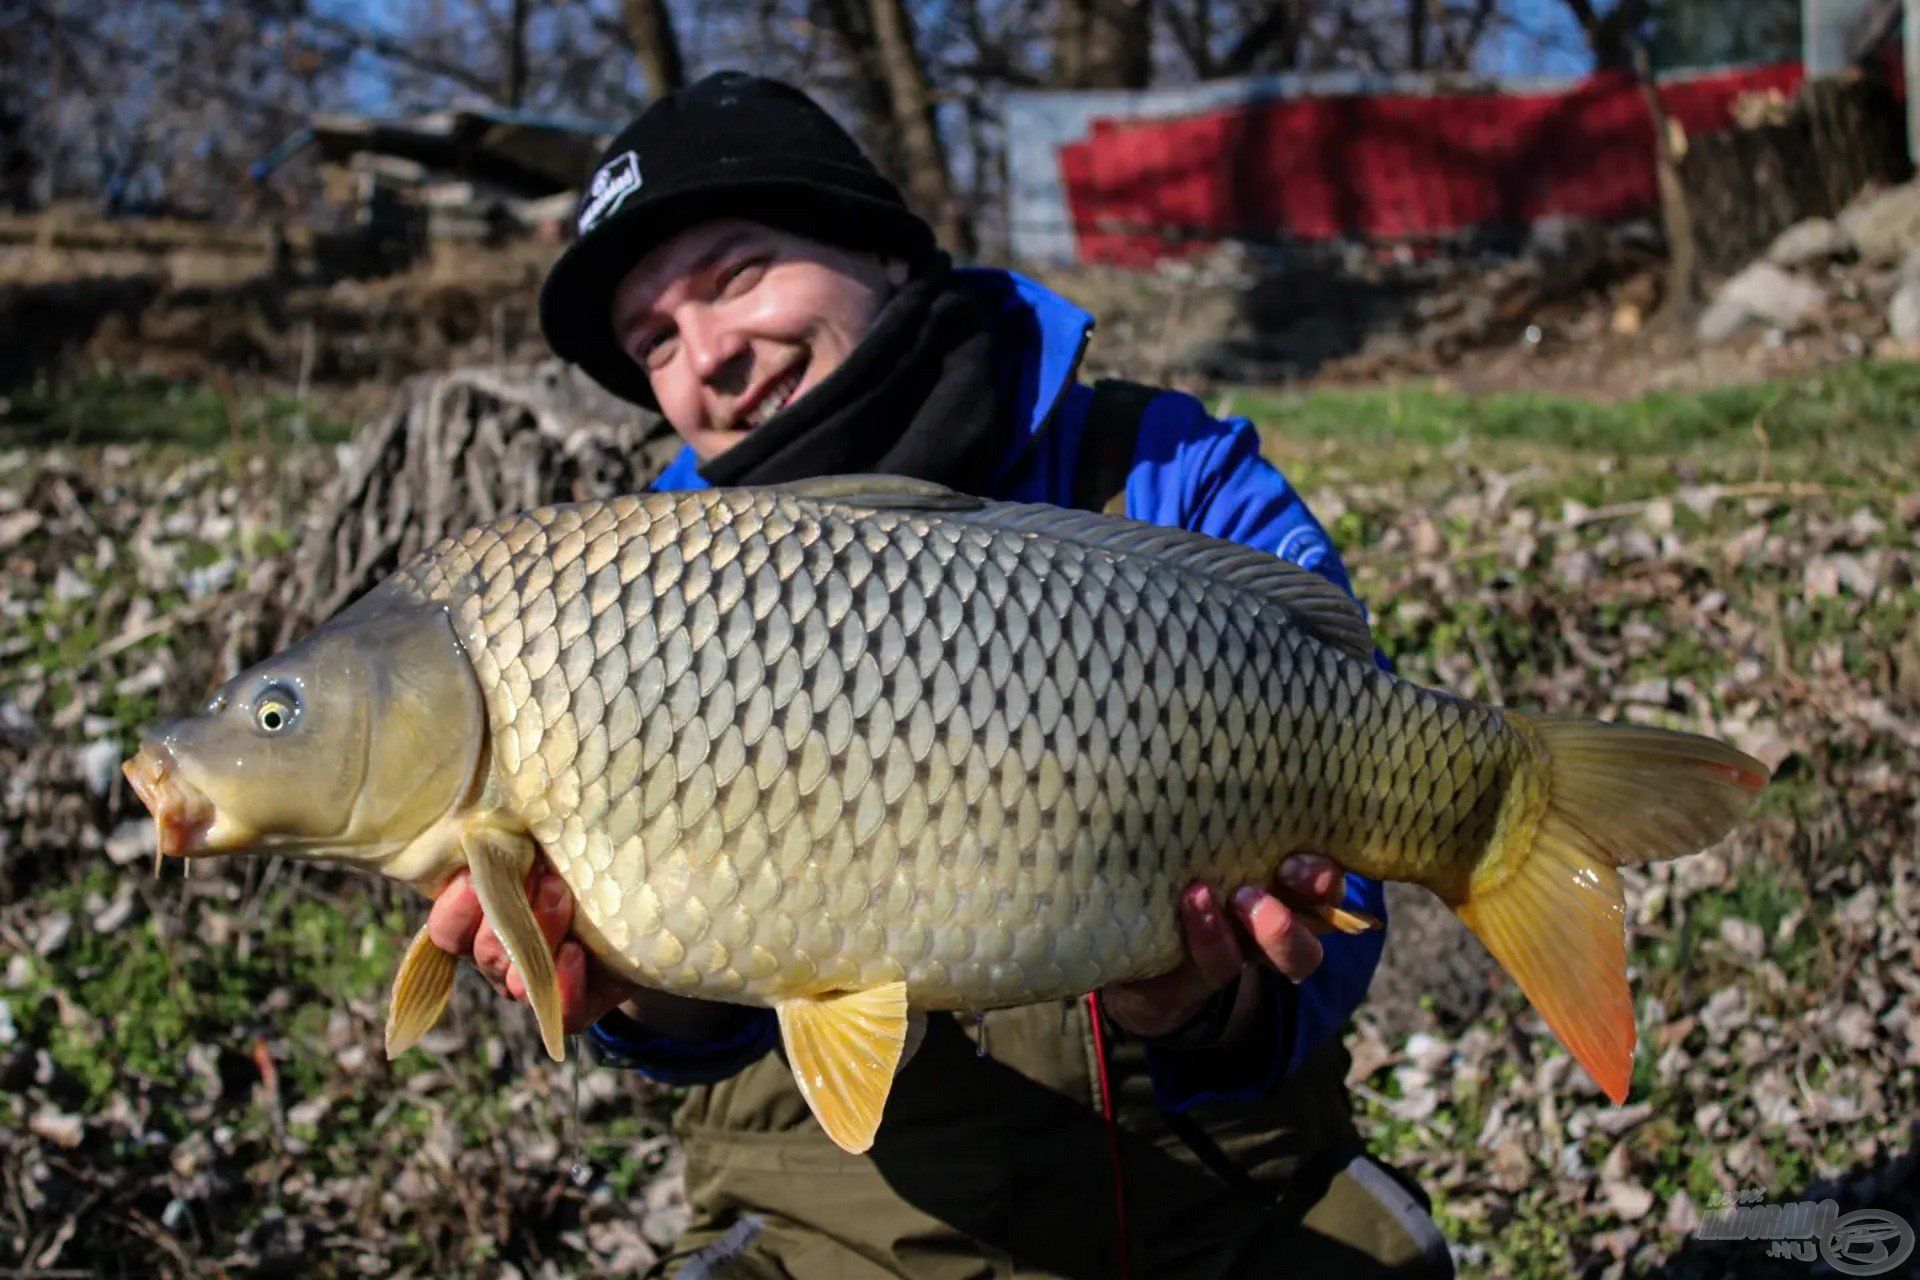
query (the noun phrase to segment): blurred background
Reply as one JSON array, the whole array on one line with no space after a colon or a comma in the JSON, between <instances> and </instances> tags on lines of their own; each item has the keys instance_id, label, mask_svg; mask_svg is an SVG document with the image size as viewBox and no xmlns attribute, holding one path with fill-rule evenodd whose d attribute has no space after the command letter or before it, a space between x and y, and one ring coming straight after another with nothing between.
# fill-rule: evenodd
<instances>
[{"instance_id":1,"label":"blurred background","mask_svg":"<svg viewBox=\"0 0 1920 1280\"><path fill-rule=\"evenodd\" d=\"M1920 4L1886 0L619 0L8 0L0 24L0 1275L643 1275L686 1216L668 1091L582 1060L547 1064L527 1016L463 976L451 1020L396 1064L380 1051L387 985L424 904L363 878L263 858L151 873L152 829L117 774L136 730L328 615L433 537L503 510L641 488L673 449L671 433L545 358L533 301L598 147L653 95L725 66L804 84L856 132L959 257L1025 270L1097 313L1085 372L1176 384L1260 423L1267 449L1333 531L1401 673L1476 697L1719 733L1778 770L1754 818L1717 851L1631 875L1629 918L1642 1045L1630 1105L1609 1107L1451 918L1417 897L1398 898L1386 965L1348 1039L1363 1133L1429 1191L1465 1275L1806 1276L1809 1260L1699 1236L1702 1215L1740 1200L1885 1208L1920 1226L1914 1119L1920 1088L1920 587L1920 188L1911 183Z\"/></svg>"}]
</instances>

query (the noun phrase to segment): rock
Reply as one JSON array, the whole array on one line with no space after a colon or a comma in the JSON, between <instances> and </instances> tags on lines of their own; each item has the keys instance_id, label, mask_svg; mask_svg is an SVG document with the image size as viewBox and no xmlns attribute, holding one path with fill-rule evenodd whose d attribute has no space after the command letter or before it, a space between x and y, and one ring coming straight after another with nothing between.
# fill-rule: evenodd
<instances>
[{"instance_id":1,"label":"rock","mask_svg":"<svg viewBox=\"0 0 1920 1280\"><path fill-rule=\"evenodd\" d=\"M1525 252L1533 256L1562 260L1595 255L1605 246L1607 230L1593 220L1565 214L1555 214L1542 217L1530 225Z\"/></svg>"},{"instance_id":2,"label":"rock","mask_svg":"<svg viewBox=\"0 0 1920 1280\"><path fill-rule=\"evenodd\" d=\"M1697 333L1702 341L1712 345L1729 339L1750 323L1762 323L1790 331L1799 328L1827 305L1827 292L1823 287L1796 277L1767 261L1756 262L1726 281L1697 323Z\"/></svg>"},{"instance_id":3,"label":"rock","mask_svg":"<svg viewBox=\"0 0 1920 1280\"><path fill-rule=\"evenodd\" d=\"M1920 184L1909 183L1857 198L1839 215L1838 222L1864 261L1876 265L1889 266L1898 263L1913 249L1920 246Z\"/></svg>"},{"instance_id":4,"label":"rock","mask_svg":"<svg viewBox=\"0 0 1920 1280\"><path fill-rule=\"evenodd\" d=\"M1795 224L1779 234L1763 255L1766 261L1783 268L1793 268L1819 265L1831 260L1848 256L1855 250L1849 234L1835 221L1822 217L1812 217Z\"/></svg>"},{"instance_id":5,"label":"rock","mask_svg":"<svg viewBox=\"0 0 1920 1280\"><path fill-rule=\"evenodd\" d=\"M1908 279L1897 288L1888 306L1887 321L1890 335L1899 342L1909 344L1920 344L1920 279Z\"/></svg>"}]
</instances>

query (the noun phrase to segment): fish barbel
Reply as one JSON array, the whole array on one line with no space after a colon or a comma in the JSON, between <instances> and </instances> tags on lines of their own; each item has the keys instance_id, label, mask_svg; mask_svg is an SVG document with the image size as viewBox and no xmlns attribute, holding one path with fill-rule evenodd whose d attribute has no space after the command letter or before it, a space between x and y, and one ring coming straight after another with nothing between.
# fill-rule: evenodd
<instances>
[{"instance_id":1,"label":"fish barbel","mask_svg":"<svg viewBox=\"0 0 1920 1280\"><path fill-rule=\"evenodd\" d=\"M1175 903L1186 883L1270 883L1284 857L1310 849L1366 875L1427 885L1479 936L1611 1098L1625 1098L1636 1036L1626 983L1620 866L1694 852L1724 835L1769 775L1749 756L1702 736L1506 710L1426 689L1377 669L1363 613L1338 587L1266 553L1177 530L1049 507L992 503L895 477L846 477L784 486L636 496L510 515L440 542L288 651L227 682L199 715L158 727L125 770L158 822L162 852L194 856L249 848L361 864L433 893L463 866L525 984L549 1053L563 1055L557 979L523 885L540 854L573 890L575 933L600 962L633 982L682 995L774 1007L799 1086L828 1132L849 1151L870 1145L913 1013L1037 1003L1171 970L1184 955ZM387 1027L390 1054L414 1042L442 1013L455 967L420 931L400 966Z\"/></svg>"}]
</instances>

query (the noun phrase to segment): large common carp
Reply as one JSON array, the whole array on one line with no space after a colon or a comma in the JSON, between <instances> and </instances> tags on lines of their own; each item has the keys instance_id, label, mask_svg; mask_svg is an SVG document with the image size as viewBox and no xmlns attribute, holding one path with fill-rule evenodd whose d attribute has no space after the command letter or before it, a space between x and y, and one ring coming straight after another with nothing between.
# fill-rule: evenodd
<instances>
[{"instance_id":1,"label":"large common carp","mask_svg":"<svg viewBox=\"0 0 1920 1280\"><path fill-rule=\"evenodd\" d=\"M1707 737L1509 711L1428 690L1378 670L1363 614L1327 581L1265 553L1176 530L1048 507L989 503L916 481L857 476L776 487L630 497L513 514L438 543L306 639L222 686L199 715L158 727L125 771L157 819L162 852L194 856L248 848L366 865L431 893L463 865L528 990L549 1053L563 1053L557 981L523 886L541 853L575 893L574 932L601 962L635 982L683 995L773 1006L800 1089L831 1136L852 1151L870 1145L914 1011L999 1007L1055 999L1172 969L1182 957L1176 898L1196 876L1219 889L1269 881L1288 854L1312 849L1369 876L1426 884L1478 934L1610 1097L1626 1096L1634 1046L1618 867L1698 850L1723 836L1768 776L1754 759ZM390 1053L415 1041L442 1013L455 966L420 932L400 967L387 1029Z\"/></svg>"}]
</instances>

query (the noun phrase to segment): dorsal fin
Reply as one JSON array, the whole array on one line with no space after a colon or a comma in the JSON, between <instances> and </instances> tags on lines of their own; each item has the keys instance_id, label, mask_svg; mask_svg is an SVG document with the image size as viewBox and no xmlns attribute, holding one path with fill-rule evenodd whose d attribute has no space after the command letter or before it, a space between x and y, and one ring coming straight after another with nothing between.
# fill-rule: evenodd
<instances>
[{"instance_id":1,"label":"dorsal fin","mask_svg":"<svg viewBox=\"0 0 1920 1280\"><path fill-rule=\"evenodd\" d=\"M935 483L901 476L881 474L857 474L819 477L783 483L768 487L802 500L824 502L878 511L923 511L931 514L979 510L991 505L987 500L969 495Z\"/></svg>"},{"instance_id":2,"label":"dorsal fin","mask_svg":"<svg viewBox=\"0 0 1920 1280\"><path fill-rule=\"evenodd\" d=\"M1151 558L1259 596L1283 609L1296 624L1322 642L1371 665L1375 648L1366 617L1359 604L1326 578L1266 552L1194 532L1042 504L989 502L930 482L883 475L825 477L775 486L797 498L877 511L918 512L941 519L1048 537L1121 556Z\"/></svg>"},{"instance_id":3,"label":"dorsal fin","mask_svg":"<svg viewBox=\"0 0 1920 1280\"><path fill-rule=\"evenodd\" d=\"M1040 504L990 504L978 513L954 517L963 521L1072 542L1121 556L1150 558L1204 576L1280 606L1296 624L1322 642L1371 665L1376 648L1362 607L1332 581L1268 552L1191 531Z\"/></svg>"}]
</instances>

